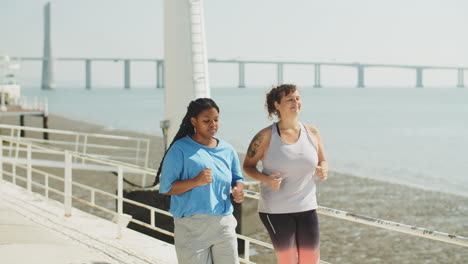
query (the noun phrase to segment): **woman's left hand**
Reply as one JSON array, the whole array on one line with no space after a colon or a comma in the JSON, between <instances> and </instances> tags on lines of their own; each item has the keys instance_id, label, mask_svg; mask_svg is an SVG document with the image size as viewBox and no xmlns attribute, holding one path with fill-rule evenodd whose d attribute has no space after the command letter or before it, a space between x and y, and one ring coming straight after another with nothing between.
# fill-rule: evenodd
<instances>
[{"instance_id":1,"label":"woman's left hand","mask_svg":"<svg viewBox=\"0 0 468 264\"><path fill-rule=\"evenodd\" d=\"M232 189L232 193L234 200L236 203L240 203L244 201L244 184L242 183L236 183L236 187L235 185Z\"/></svg>"},{"instance_id":2,"label":"woman's left hand","mask_svg":"<svg viewBox=\"0 0 468 264\"><path fill-rule=\"evenodd\" d=\"M315 175L317 175L321 181L326 180L328 176L328 166L326 165L322 165L320 166L316 166L315 173Z\"/></svg>"}]
</instances>

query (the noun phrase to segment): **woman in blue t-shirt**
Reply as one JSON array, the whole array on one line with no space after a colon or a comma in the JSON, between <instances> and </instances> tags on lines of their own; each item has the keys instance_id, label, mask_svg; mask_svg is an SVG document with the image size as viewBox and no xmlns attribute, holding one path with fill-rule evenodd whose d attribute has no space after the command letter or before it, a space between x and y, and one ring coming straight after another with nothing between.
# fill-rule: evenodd
<instances>
[{"instance_id":1,"label":"woman in blue t-shirt","mask_svg":"<svg viewBox=\"0 0 468 264\"><path fill-rule=\"evenodd\" d=\"M237 251L237 240L235 229L237 222L232 214L233 208L230 199L231 187L235 203L241 203L244 198L244 182L237 153L228 143L214 137L219 127L219 108L213 100L208 98L200 98L190 102L185 116L175 137L164 156L157 174L157 179L161 174L161 179L159 192L171 196L171 204L170 211L174 217L174 224L175 246L179 264L210 263L239 263Z\"/></svg>"}]
</instances>

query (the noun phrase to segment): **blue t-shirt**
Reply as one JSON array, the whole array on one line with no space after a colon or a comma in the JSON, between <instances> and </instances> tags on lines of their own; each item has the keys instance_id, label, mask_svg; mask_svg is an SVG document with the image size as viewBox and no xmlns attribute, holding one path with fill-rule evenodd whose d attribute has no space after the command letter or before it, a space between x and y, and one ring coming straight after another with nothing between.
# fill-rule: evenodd
<instances>
[{"instance_id":1,"label":"blue t-shirt","mask_svg":"<svg viewBox=\"0 0 468 264\"><path fill-rule=\"evenodd\" d=\"M237 154L231 145L224 141L218 139L218 145L213 148L208 147L198 143L187 136L176 141L168 151L164 160L161 174L160 193L166 193L170 191L174 182L190 179L195 177L203 170L211 167L213 176L212 183L202 186L198 186L184 193L171 196L171 204L170 211L175 218L187 217L195 214L218 215L230 215L233 211L233 207L230 200L230 192L231 186L237 182L245 182L241 172L240 163Z\"/></svg>"}]
</instances>

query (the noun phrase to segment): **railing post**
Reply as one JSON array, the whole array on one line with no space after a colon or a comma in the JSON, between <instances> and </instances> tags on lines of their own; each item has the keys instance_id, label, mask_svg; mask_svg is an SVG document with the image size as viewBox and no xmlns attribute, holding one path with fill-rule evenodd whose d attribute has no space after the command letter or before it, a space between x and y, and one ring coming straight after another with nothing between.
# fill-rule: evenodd
<instances>
[{"instance_id":1,"label":"railing post","mask_svg":"<svg viewBox=\"0 0 468 264\"><path fill-rule=\"evenodd\" d=\"M132 216L128 215L124 215L123 212L123 169L120 165L118 168L118 174L117 195L117 213L116 217L117 229L117 238L121 238L123 234L123 228L125 228L128 224Z\"/></svg>"},{"instance_id":2,"label":"railing post","mask_svg":"<svg viewBox=\"0 0 468 264\"><path fill-rule=\"evenodd\" d=\"M64 198L65 216L70 218L71 214L72 202L72 157L69 151L65 150L65 157L64 186Z\"/></svg>"},{"instance_id":3,"label":"railing post","mask_svg":"<svg viewBox=\"0 0 468 264\"><path fill-rule=\"evenodd\" d=\"M87 151L87 145L88 137L86 134L84 137L83 144L83 148L82 153L84 154L88 154L86 153ZM82 164L85 164L85 159L82 159Z\"/></svg>"},{"instance_id":4,"label":"railing post","mask_svg":"<svg viewBox=\"0 0 468 264\"><path fill-rule=\"evenodd\" d=\"M19 157L20 145L19 141L20 137L20 129L18 129L16 134L15 155L15 161L17 161ZM17 185L16 184L16 165L14 162L12 165L12 173L13 175L12 180L13 184ZM10 147L12 143L11 142Z\"/></svg>"},{"instance_id":5,"label":"railing post","mask_svg":"<svg viewBox=\"0 0 468 264\"><path fill-rule=\"evenodd\" d=\"M145 168L148 168L149 151L150 145L150 141L148 140L144 141L146 142L146 147L145 160L144 164Z\"/></svg>"},{"instance_id":6,"label":"railing post","mask_svg":"<svg viewBox=\"0 0 468 264\"><path fill-rule=\"evenodd\" d=\"M80 135L78 133L75 137L75 147L74 151L77 152L79 152L79 139Z\"/></svg>"},{"instance_id":7,"label":"railing post","mask_svg":"<svg viewBox=\"0 0 468 264\"><path fill-rule=\"evenodd\" d=\"M74 151L77 152L79 152L79 148L80 136L78 133L75 137L75 147ZM77 158L75 157L73 157L73 159L76 163L77 162Z\"/></svg>"},{"instance_id":8,"label":"railing post","mask_svg":"<svg viewBox=\"0 0 468 264\"><path fill-rule=\"evenodd\" d=\"M117 188L118 186L117 193L118 199L117 208L117 212L120 216L123 212L123 169L120 165L118 168L118 179Z\"/></svg>"},{"instance_id":9,"label":"railing post","mask_svg":"<svg viewBox=\"0 0 468 264\"><path fill-rule=\"evenodd\" d=\"M16 144L15 153L15 162L12 163L12 183L16 185L16 163L14 163L18 160L19 144L17 140ZM10 141L10 147L12 147L11 144L12 144ZM13 156L9 154L9 157L11 157Z\"/></svg>"},{"instance_id":10,"label":"railing post","mask_svg":"<svg viewBox=\"0 0 468 264\"><path fill-rule=\"evenodd\" d=\"M32 192L32 157L31 145L28 144L27 149L27 188L28 192Z\"/></svg>"},{"instance_id":11,"label":"railing post","mask_svg":"<svg viewBox=\"0 0 468 264\"><path fill-rule=\"evenodd\" d=\"M150 214L150 225L154 227L155 227L155 210L151 209L150 212L151 216Z\"/></svg>"},{"instance_id":12,"label":"railing post","mask_svg":"<svg viewBox=\"0 0 468 264\"><path fill-rule=\"evenodd\" d=\"M128 224L132 217L131 215L125 214L123 212L123 167L119 166L118 168L117 175L118 176L117 181L117 213L114 217L113 222L117 223L117 238L121 238L123 234L123 230Z\"/></svg>"},{"instance_id":13,"label":"railing post","mask_svg":"<svg viewBox=\"0 0 468 264\"><path fill-rule=\"evenodd\" d=\"M11 156L12 154L13 142L10 140L8 143L9 147L8 154L8 156ZM11 139L14 139L14 133L15 129L12 128L10 131L10 135ZM18 138L15 139L18 140L19 140L19 136Z\"/></svg>"},{"instance_id":14,"label":"railing post","mask_svg":"<svg viewBox=\"0 0 468 264\"><path fill-rule=\"evenodd\" d=\"M245 239L244 242L245 242L244 245L245 245L244 248L244 254L246 261L250 262L250 241Z\"/></svg>"},{"instance_id":15,"label":"railing post","mask_svg":"<svg viewBox=\"0 0 468 264\"><path fill-rule=\"evenodd\" d=\"M149 151L149 146L150 142L149 140L144 141L146 142L146 151L145 156L144 167L147 168L148 168ZM146 181L146 174L147 176L146 172L144 175L145 179L145 183Z\"/></svg>"},{"instance_id":16,"label":"railing post","mask_svg":"<svg viewBox=\"0 0 468 264\"><path fill-rule=\"evenodd\" d=\"M136 165L140 165L139 162L140 153L140 149L141 141L139 140L137 140L137 144L136 149L137 147L135 155L135 163Z\"/></svg>"}]
</instances>

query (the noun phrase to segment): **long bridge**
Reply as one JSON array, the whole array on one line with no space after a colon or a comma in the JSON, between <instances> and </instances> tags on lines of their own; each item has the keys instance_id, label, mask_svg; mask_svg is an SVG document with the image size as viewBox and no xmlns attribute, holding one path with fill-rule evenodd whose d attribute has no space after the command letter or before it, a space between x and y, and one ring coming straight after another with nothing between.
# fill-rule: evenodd
<instances>
[{"instance_id":1,"label":"long bridge","mask_svg":"<svg viewBox=\"0 0 468 264\"><path fill-rule=\"evenodd\" d=\"M323 67L339 67L354 68L356 71L356 87L361 88L367 87L365 83L366 69L374 68L406 69L415 73L415 87L420 88L424 87L424 74L431 70L446 70L456 72L457 79L456 86L460 88L464 88L464 74L468 67L416 65L390 64L347 63L333 62L295 61L278 61L256 60L240 60L234 59L230 60L208 59L208 63L213 64L237 64L238 68L238 88L246 88L246 66L255 64L272 65L276 65L277 71L276 75L278 84L283 83L284 67L292 65L301 65L313 67L314 77L313 87L318 88L323 87L321 79L321 72ZM164 60L156 58L90 58L68 57L58 57L54 58L46 57L14 57L14 59L25 61L36 61L49 62L58 61L83 62L85 69L85 89L92 89L92 65L96 62L123 62L124 89L131 89L131 68L133 63L144 62L153 62L155 66L156 88L163 88L164 84ZM46 68L45 71L43 65L43 80L53 80L54 73L52 68ZM43 83L42 89L49 89L50 87ZM50 65L54 63L45 63L45 65Z\"/></svg>"},{"instance_id":2,"label":"long bridge","mask_svg":"<svg viewBox=\"0 0 468 264\"><path fill-rule=\"evenodd\" d=\"M323 67L339 67L354 68L356 73L356 87L361 88L365 88L366 69L373 68L382 68L405 69L415 72L415 87L420 88L424 87L423 78L424 73L430 70L447 70L456 72L457 79L456 86L461 88L465 87L464 80L464 75L468 67L457 66L453 67L441 66L408 65L394 64L372 64L355 62L351 63L334 62L294 61L276 61L254 60L229 60L207 59L208 63L237 64L238 68L238 87L242 88L246 87L246 66L254 64L272 65L276 65L277 71L277 84L283 84L284 68L290 65L301 65L313 67L314 77L314 82L313 87L319 88L323 85L321 79L321 72ZM44 49L43 56L39 57L13 57L16 59L24 61L42 61L42 89L50 89L55 87L54 76L54 61L80 61L84 63L85 71L85 89L92 89L92 63L100 61L123 62L124 88L131 89L131 71L132 63L141 62L154 62L155 66L156 84L156 88L163 88L164 84L164 60L160 58L96 58L62 57L55 57L52 52L51 25L51 6L48 2L44 7ZM191 49L199 50L197 52L204 51L202 43L200 40L201 35L196 35L197 42L192 44ZM198 65L192 74L203 74L204 67ZM206 52L194 54L194 59L206 58ZM200 6L193 10L196 18L200 18ZM196 24L197 29L201 31L200 24Z\"/></svg>"}]
</instances>

